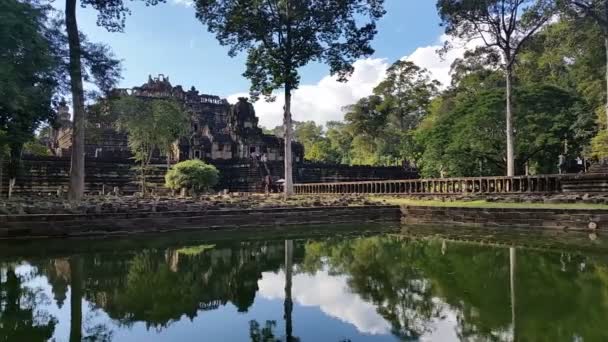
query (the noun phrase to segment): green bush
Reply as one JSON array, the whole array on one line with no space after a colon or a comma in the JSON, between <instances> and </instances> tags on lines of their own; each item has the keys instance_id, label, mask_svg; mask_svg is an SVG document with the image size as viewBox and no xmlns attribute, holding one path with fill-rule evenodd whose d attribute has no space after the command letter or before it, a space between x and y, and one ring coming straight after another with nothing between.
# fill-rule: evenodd
<instances>
[{"instance_id":1,"label":"green bush","mask_svg":"<svg viewBox=\"0 0 608 342\"><path fill-rule=\"evenodd\" d=\"M213 165L209 165L199 160L188 160L176 164L165 174L165 186L174 190L179 190L183 188L187 188L194 192L198 192L206 190L216 185L219 179L219 172Z\"/></svg>"}]
</instances>

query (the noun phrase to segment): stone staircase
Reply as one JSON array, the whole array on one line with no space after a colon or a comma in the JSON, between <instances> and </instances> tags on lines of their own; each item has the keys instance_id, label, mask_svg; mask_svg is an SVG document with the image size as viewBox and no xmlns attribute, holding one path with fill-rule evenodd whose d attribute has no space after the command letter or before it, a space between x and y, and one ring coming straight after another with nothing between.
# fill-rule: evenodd
<instances>
[{"instance_id":1,"label":"stone staircase","mask_svg":"<svg viewBox=\"0 0 608 342\"><path fill-rule=\"evenodd\" d=\"M608 193L608 160L606 159L593 164L589 168L587 173L578 175L566 176L562 181L562 191L565 192L590 193L604 192Z\"/></svg>"},{"instance_id":2,"label":"stone staircase","mask_svg":"<svg viewBox=\"0 0 608 342\"><path fill-rule=\"evenodd\" d=\"M608 174L608 159L604 159L604 160L592 164L589 168L587 173L590 174Z\"/></svg>"}]
</instances>

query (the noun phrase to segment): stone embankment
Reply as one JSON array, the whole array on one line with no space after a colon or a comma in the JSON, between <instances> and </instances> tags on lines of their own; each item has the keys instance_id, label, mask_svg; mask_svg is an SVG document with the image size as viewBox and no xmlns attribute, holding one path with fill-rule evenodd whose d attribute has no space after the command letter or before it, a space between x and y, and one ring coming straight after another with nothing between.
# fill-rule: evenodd
<instances>
[{"instance_id":1,"label":"stone embankment","mask_svg":"<svg viewBox=\"0 0 608 342\"><path fill-rule=\"evenodd\" d=\"M590 230L596 232L608 229L608 210L594 209L481 208L450 206L394 206L359 195L329 196L296 196L286 201L279 195L265 196L244 193L193 198L183 198L161 197L146 199L130 196L102 196L88 197L78 204L51 197L23 197L0 203L0 238L66 237L79 236L98 236L183 230L240 229L269 226L279 227L287 225L383 222L442 225L446 227L466 226L517 229ZM607 195L591 195L564 194L552 196L526 195L492 197L488 196L434 197L443 201L484 199L491 202L568 203L607 203Z\"/></svg>"},{"instance_id":2,"label":"stone embankment","mask_svg":"<svg viewBox=\"0 0 608 342\"><path fill-rule=\"evenodd\" d=\"M55 199L28 198L2 203L6 215L0 215L0 238L74 237L79 236L100 236L173 231L180 230L241 229L252 227L279 226L310 224L364 223L369 222L400 222L400 207L368 202L365 198L355 196L330 199L313 198L284 200L279 196L252 196L242 195L238 197L228 196L207 196L195 199L160 198L144 199L133 197L91 197L77 205Z\"/></svg>"},{"instance_id":3,"label":"stone embankment","mask_svg":"<svg viewBox=\"0 0 608 342\"><path fill-rule=\"evenodd\" d=\"M0 215L22 215L35 214L39 215L66 214L89 214L122 213L162 212L187 211L192 212L225 209L252 209L341 206L364 205L377 205L377 202L372 202L361 196L351 196L347 195L330 198L319 196L297 197L286 200L280 195L275 194L268 196L259 194L237 193L226 195L203 196L196 198L155 197L151 198L140 198L136 196L87 196L81 203L73 203L69 201L51 196L37 196L17 197L9 201L0 201Z\"/></svg>"},{"instance_id":4,"label":"stone embankment","mask_svg":"<svg viewBox=\"0 0 608 342\"><path fill-rule=\"evenodd\" d=\"M496 228L538 230L542 229L592 231L599 231L608 230L608 210L580 209L511 208L484 208L450 207L414 206L405 205L401 207L402 217L402 222L408 224L423 224L442 225L452 227L462 226L473 227L489 227Z\"/></svg>"}]
</instances>

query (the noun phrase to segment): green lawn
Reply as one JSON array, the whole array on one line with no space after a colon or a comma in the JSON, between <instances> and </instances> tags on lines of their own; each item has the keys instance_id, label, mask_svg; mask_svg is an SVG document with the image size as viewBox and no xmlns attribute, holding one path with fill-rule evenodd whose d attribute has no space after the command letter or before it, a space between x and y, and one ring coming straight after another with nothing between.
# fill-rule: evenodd
<instances>
[{"instance_id":1,"label":"green lawn","mask_svg":"<svg viewBox=\"0 0 608 342\"><path fill-rule=\"evenodd\" d=\"M562 209L601 209L608 210L608 205L602 204L568 203L559 203L555 204L551 203L526 203L504 202L488 202L484 200L462 201L455 201L445 202L437 200L420 200L404 198L384 197L377 197L373 196L369 198L372 201L377 201L384 202L388 204L405 205L431 206L448 207L463 207L486 208L539 208Z\"/></svg>"}]
</instances>

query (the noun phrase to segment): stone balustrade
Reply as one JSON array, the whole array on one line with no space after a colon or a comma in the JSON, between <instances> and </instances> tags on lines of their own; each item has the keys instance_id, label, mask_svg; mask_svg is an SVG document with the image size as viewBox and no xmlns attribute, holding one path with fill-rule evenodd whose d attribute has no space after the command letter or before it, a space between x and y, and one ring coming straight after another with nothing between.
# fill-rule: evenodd
<instances>
[{"instance_id":1,"label":"stone balustrade","mask_svg":"<svg viewBox=\"0 0 608 342\"><path fill-rule=\"evenodd\" d=\"M454 178L422 179L393 180L381 181L346 182L326 183L314 183L294 184L295 194L426 194L455 194L478 193L556 193L561 191L563 175L536 175L534 176L497 177L476 177Z\"/></svg>"}]
</instances>

